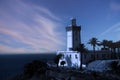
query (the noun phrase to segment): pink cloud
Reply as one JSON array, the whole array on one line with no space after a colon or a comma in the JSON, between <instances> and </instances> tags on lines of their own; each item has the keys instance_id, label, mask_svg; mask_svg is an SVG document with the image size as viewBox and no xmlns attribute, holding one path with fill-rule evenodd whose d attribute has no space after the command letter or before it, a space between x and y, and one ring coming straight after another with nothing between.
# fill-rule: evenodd
<instances>
[{"instance_id":1,"label":"pink cloud","mask_svg":"<svg viewBox=\"0 0 120 80\"><path fill-rule=\"evenodd\" d=\"M28 52L30 51L24 48L13 48L5 45L1 45L0 43L0 52L4 54L5 53L19 53L17 52L23 53Z\"/></svg>"},{"instance_id":2,"label":"pink cloud","mask_svg":"<svg viewBox=\"0 0 120 80\"><path fill-rule=\"evenodd\" d=\"M0 52L6 52L6 50L11 51L12 51L13 53L14 49L17 49L14 51L17 52L22 52L20 51L27 52L50 52L58 50L56 49L61 49L65 46L63 38L65 37L61 36L64 34L62 32L58 32L55 30L59 29L59 27L61 24L59 22L61 19L55 15L49 10L46 8L38 6L33 5L33 6L24 3L20 1L15 1L16 5L9 5L11 6L11 10L10 11L4 10L2 14L2 19L0 19L0 33L4 34L10 37L15 39L18 43L20 43L24 44L29 45L30 48L31 46L31 49L27 49L29 48L23 46L19 48L15 48L11 45L11 47L0 43L3 46L0 46L1 47ZM16 17L17 16L11 15L14 13L16 15L20 15ZM6 40L4 40L9 42L7 43L13 42L11 41ZM6 39L4 35L3 38L4 39ZM45 14L47 15L43 15L43 13ZM23 13L18 13L21 12ZM37 12L36 10L37 8ZM31 22L28 22L29 21Z\"/></svg>"}]
</instances>

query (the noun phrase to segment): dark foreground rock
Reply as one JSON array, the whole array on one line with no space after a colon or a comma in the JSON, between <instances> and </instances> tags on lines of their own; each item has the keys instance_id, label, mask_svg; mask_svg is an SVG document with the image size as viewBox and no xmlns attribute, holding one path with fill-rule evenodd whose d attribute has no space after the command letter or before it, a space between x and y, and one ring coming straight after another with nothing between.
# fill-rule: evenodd
<instances>
[{"instance_id":1,"label":"dark foreground rock","mask_svg":"<svg viewBox=\"0 0 120 80\"><path fill-rule=\"evenodd\" d=\"M36 60L30 63L26 64L23 72L21 75L18 75L10 79L11 80L120 80L120 72L117 70L120 70L120 69L115 69L114 67L116 66L111 66L114 68L111 71L99 72L85 70L81 71L78 69L68 69L63 67L61 68L53 67L49 67L46 63L41 61L36 61ZM119 68L118 66L117 68Z\"/></svg>"}]
</instances>

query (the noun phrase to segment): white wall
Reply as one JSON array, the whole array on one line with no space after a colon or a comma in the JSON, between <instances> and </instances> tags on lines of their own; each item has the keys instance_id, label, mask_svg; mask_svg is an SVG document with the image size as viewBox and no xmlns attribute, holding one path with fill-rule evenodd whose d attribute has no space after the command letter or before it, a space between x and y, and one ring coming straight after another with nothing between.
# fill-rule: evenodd
<instances>
[{"instance_id":1,"label":"white wall","mask_svg":"<svg viewBox=\"0 0 120 80\"><path fill-rule=\"evenodd\" d=\"M72 31L67 31L67 50L68 52L70 47L71 49L73 46L72 41L73 43L72 38Z\"/></svg>"},{"instance_id":2,"label":"white wall","mask_svg":"<svg viewBox=\"0 0 120 80\"><path fill-rule=\"evenodd\" d=\"M70 67L79 68L80 66L80 53L79 53L75 51L60 51L59 50L58 55L59 53L64 55L63 56L59 61L59 64L57 65L62 66L61 63L63 61L65 61L67 63L63 66Z\"/></svg>"}]
</instances>

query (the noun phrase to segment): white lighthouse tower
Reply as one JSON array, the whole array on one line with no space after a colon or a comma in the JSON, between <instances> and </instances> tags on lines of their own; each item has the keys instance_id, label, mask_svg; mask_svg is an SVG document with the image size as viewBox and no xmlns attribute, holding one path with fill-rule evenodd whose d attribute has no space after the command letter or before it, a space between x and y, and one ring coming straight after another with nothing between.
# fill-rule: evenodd
<instances>
[{"instance_id":1,"label":"white lighthouse tower","mask_svg":"<svg viewBox=\"0 0 120 80\"><path fill-rule=\"evenodd\" d=\"M81 26L77 26L76 23L76 19L74 18L72 19L71 20L71 25L66 27L67 37L67 51L71 51L71 50L75 51L76 49L77 48L78 48L81 43L81 38L80 34Z\"/></svg>"},{"instance_id":2,"label":"white lighthouse tower","mask_svg":"<svg viewBox=\"0 0 120 80\"><path fill-rule=\"evenodd\" d=\"M71 19L71 25L66 27L67 37L67 50L65 51L57 51L57 55L60 54L64 55L59 59L59 63L58 64L59 66L63 66L62 63L63 60L65 62L64 66L69 67L79 68L80 66L81 61L79 60L81 60L81 56L80 52L77 52L76 49L78 48L81 43L81 40L80 36L81 38L80 33L81 27L76 25L76 19L72 18L74 19Z\"/></svg>"}]
</instances>

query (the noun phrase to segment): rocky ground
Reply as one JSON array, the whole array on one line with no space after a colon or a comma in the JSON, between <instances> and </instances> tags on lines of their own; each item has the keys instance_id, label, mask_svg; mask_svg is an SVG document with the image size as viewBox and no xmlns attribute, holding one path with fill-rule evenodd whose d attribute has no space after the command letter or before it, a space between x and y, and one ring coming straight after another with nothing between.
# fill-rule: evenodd
<instances>
[{"instance_id":1,"label":"rocky ground","mask_svg":"<svg viewBox=\"0 0 120 80\"><path fill-rule=\"evenodd\" d=\"M51 67L47 66L47 64L43 62L39 61L33 61L33 62L26 64L23 72L21 75L18 75L10 79L11 80L120 80L120 66L117 66L118 63L116 62L111 63L112 67L111 65L111 70L107 71L100 72L92 71L86 69L84 70L74 69L70 69L63 67L59 68L55 67Z\"/></svg>"}]
</instances>

